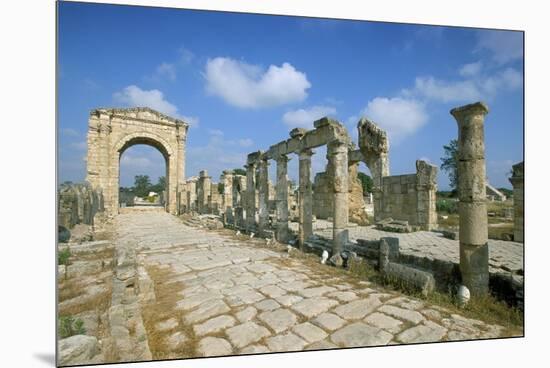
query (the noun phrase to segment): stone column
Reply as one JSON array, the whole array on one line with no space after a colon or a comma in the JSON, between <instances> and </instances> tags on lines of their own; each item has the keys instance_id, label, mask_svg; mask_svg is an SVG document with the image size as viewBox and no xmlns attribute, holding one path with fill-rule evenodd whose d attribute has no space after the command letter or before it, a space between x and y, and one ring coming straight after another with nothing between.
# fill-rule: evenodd
<instances>
[{"instance_id":1,"label":"stone column","mask_svg":"<svg viewBox=\"0 0 550 368\"><path fill-rule=\"evenodd\" d=\"M233 173L230 169L223 172L222 181L224 185L223 206L224 220L225 224L234 224L233 209L233 187L232 189L233 181Z\"/></svg>"},{"instance_id":2,"label":"stone column","mask_svg":"<svg viewBox=\"0 0 550 368\"><path fill-rule=\"evenodd\" d=\"M199 214L204 214L208 212L208 199L211 189L211 177L209 177L206 170L202 170L199 174L198 189L197 191L198 209Z\"/></svg>"},{"instance_id":3,"label":"stone column","mask_svg":"<svg viewBox=\"0 0 550 368\"><path fill-rule=\"evenodd\" d=\"M305 240L313 234L312 219L312 205L313 205L311 177L311 159L313 152L311 149L304 149L299 154L299 241L300 247L303 247Z\"/></svg>"},{"instance_id":4,"label":"stone column","mask_svg":"<svg viewBox=\"0 0 550 368\"><path fill-rule=\"evenodd\" d=\"M524 242L524 162L520 162L520 163L513 165L512 171L514 175L509 179L513 187L514 215L514 241L519 242Z\"/></svg>"},{"instance_id":5,"label":"stone column","mask_svg":"<svg viewBox=\"0 0 550 368\"><path fill-rule=\"evenodd\" d=\"M255 220L256 208L256 184L255 180L256 168L256 163L250 163L245 166L247 171L246 172L247 187L246 192L246 227L248 231L254 231L256 226Z\"/></svg>"},{"instance_id":6,"label":"stone column","mask_svg":"<svg viewBox=\"0 0 550 368\"><path fill-rule=\"evenodd\" d=\"M334 176L332 179L333 185L333 251L332 256L339 255L342 251L344 246L348 240L348 232L347 228L348 224L348 188L349 182L348 159L348 146L340 142L336 141L329 144L327 150L327 157L329 161L329 165L333 168L332 172Z\"/></svg>"},{"instance_id":7,"label":"stone column","mask_svg":"<svg viewBox=\"0 0 550 368\"><path fill-rule=\"evenodd\" d=\"M269 162L266 160L260 160L259 163L259 232L261 236L264 236L264 232L269 226L269 193L268 172Z\"/></svg>"},{"instance_id":8,"label":"stone column","mask_svg":"<svg viewBox=\"0 0 550 368\"><path fill-rule=\"evenodd\" d=\"M277 171L276 194L277 227L276 239L282 243L286 243L288 240L289 226L288 190L287 164L289 160L286 155L277 156Z\"/></svg>"},{"instance_id":9,"label":"stone column","mask_svg":"<svg viewBox=\"0 0 550 368\"><path fill-rule=\"evenodd\" d=\"M484 118L488 111L487 106L480 102L452 109L451 113L458 123L458 160L457 165L459 208L460 267L463 284L468 287L471 293L478 296L487 294L489 286L488 257L488 225L486 203L486 167L484 153Z\"/></svg>"}]
</instances>

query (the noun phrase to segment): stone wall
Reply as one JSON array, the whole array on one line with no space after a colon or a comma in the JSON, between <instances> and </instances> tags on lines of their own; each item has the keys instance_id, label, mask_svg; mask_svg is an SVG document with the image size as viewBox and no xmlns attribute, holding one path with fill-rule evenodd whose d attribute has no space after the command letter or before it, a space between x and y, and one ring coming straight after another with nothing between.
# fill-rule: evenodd
<instances>
[{"instance_id":1,"label":"stone wall","mask_svg":"<svg viewBox=\"0 0 550 368\"><path fill-rule=\"evenodd\" d=\"M416 162L417 174L390 176L382 177L382 185L380 195L380 211L378 215L380 219L391 218L395 220L408 221L409 225L424 230L431 230L437 227L436 198L437 185L436 181L437 167L429 164L424 161L419 160Z\"/></svg>"},{"instance_id":2,"label":"stone wall","mask_svg":"<svg viewBox=\"0 0 550 368\"><path fill-rule=\"evenodd\" d=\"M314 180L313 197L313 213L317 218L324 219L332 218L333 214L333 192L331 188L334 184L331 178L334 176L326 174L330 169L327 164L327 169L325 172L317 173ZM366 208L363 196L363 191L361 181L357 178L358 164L351 164L348 169L349 178L348 189L348 205L349 221L362 225L367 225L368 221L366 213Z\"/></svg>"},{"instance_id":3,"label":"stone wall","mask_svg":"<svg viewBox=\"0 0 550 368\"><path fill-rule=\"evenodd\" d=\"M523 161L513 166L512 173L513 171L513 176L509 179L513 186L514 214L514 241L520 242L524 242L524 163Z\"/></svg>"},{"instance_id":4,"label":"stone wall","mask_svg":"<svg viewBox=\"0 0 550 368\"><path fill-rule=\"evenodd\" d=\"M93 225L96 213L104 211L103 196L101 190L94 190L89 183L84 184L62 184L59 189L58 194L58 225L62 226L68 229L72 228L74 225L82 223L83 224Z\"/></svg>"}]
</instances>

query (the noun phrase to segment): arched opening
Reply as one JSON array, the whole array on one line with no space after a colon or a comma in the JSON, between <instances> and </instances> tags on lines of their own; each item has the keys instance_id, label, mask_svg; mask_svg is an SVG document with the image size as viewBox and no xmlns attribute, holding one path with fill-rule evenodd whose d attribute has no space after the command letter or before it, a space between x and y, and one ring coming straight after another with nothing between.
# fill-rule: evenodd
<instances>
[{"instance_id":1,"label":"arched opening","mask_svg":"<svg viewBox=\"0 0 550 368\"><path fill-rule=\"evenodd\" d=\"M165 147L160 143L152 138L144 137L134 137L125 142L118 151L118 207L148 206L155 207L162 207L167 209L169 193L170 164L169 155Z\"/></svg>"},{"instance_id":2,"label":"arched opening","mask_svg":"<svg viewBox=\"0 0 550 368\"><path fill-rule=\"evenodd\" d=\"M370 220L374 219L374 202L373 189L374 183L372 174L369 168L364 162L360 161L357 168L357 178L361 184L363 196L363 198L365 205L365 210Z\"/></svg>"}]
</instances>

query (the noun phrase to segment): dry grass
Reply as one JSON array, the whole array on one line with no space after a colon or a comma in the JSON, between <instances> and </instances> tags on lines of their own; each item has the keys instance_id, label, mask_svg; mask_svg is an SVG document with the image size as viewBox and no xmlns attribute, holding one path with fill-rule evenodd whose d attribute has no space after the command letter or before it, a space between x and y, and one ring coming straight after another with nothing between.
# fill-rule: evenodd
<instances>
[{"instance_id":1,"label":"dry grass","mask_svg":"<svg viewBox=\"0 0 550 368\"><path fill-rule=\"evenodd\" d=\"M147 332L149 347L154 359L168 359L176 357L180 358L197 357L197 347L198 341L191 326L184 324L184 313L175 309L177 302L182 298L179 294L183 289L183 283L171 281L172 274L168 269L164 269L157 267L148 267L147 271L155 286L155 293L156 297L155 301L147 305L142 308L142 316L145 328ZM173 333L180 331L188 338L177 350L171 350L166 343L166 339ZM178 321L178 325L174 329L163 331L157 331L156 324L170 318L174 318Z\"/></svg>"}]
</instances>

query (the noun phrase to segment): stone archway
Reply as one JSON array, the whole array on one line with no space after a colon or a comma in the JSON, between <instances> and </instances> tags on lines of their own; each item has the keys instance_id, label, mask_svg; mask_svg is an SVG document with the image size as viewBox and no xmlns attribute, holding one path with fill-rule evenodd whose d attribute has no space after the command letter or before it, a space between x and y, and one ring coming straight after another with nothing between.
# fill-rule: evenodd
<instances>
[{"instance_id":1,"label":"stone archway","mask_svg":"<svg viewBox=\"0 0 550 368\"><path fill-rule=\"evenodd\" d=\"M128 148L137 144L144 144L152 146L158 149L165 159L167 176L166 210L173 214L178 214L178 207L177 194L184 182L185 176L185 146L188 128L188 124L181 120L172 118L146 107L120 109L95 109L90 113L87 143L88 147L87 162L87 180L94 188L103 191L105 211L110 215L118 214L119 178L119 164L122 153Z\"/></svg>"}]
</instances>

